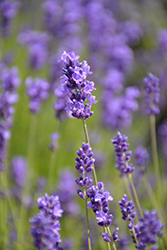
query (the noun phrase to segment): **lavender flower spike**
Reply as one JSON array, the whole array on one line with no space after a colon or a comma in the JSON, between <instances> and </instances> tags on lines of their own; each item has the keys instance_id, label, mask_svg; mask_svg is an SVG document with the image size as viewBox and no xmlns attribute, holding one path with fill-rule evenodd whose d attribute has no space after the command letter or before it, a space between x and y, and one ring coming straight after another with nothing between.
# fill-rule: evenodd
<instances>
[{"instance_id":1,"label":"lavender flower spike","mask_svg":"<svg viewBox=\"0 0 167 250\"><path fill-rule=\"evenodd\" d=\"M149 72L148 77L144 78L143 81L145 90L146 108L146 113L149 115L155 115L159 114L159 108L158 106L160 93L159 84L159 79L155 76Z\"/></svg>"},{"instance_id":2,"label":"lavender flower spike","mask_svg":"<svg viewBox=\"0 0 167 250\"><path fill-rule=\"evenodd\" d=\"M134 169L133 165L128 163L130 161L132 153L132 151L128 151L129 145L127 142L128 139L129 138L124 135L120 135L122 134L119 132L118 132L116 137L112 140L111 141L114 145L117 158L117 163L116 168L118 168L119 169L121 173L121 177L126 176L131 173L134 172L135 168Z\"/></svg>"},{"instance_id":3,"label":"lavender flower spike","mask_svg":"<svg viewBox=\"0 0 167 250\"><path fill-rule=\"evenodd\" d=\"M93 82L90 82L86 79L88 75L92 73L90 70L90 67L85 60L81 63L80 64L78 60L79 56L75 54L75 52L71 51L73 52L68 53L64 51L61 57L60 63L61 61L64 65L63 70L63 75L61 78L61 82L65 92L68 96L70 98L70 102L66 102L66 111L71 113L72 116L77 118L80 119L87 119L93 115L93 111L91 111L91 107L93 103L96 103L95 98L91 93L94 89L95 90Z\"/></svg>"},{"instance_id":4,"label":"lavender flower spike","mask_svg":"<svg viewBox=\"0 0 167 250\"><path fill-rule=\"evenodd\" d=\"M59 242L61 242L60 235L58 231L60 230L60 224L58 220L57 219L62 216L62 214L63 210L61 208L58 196L50 196L50 197L46 194L45 193L45 197L38 198L38 203L37 205L40 211L40 213L39 213L32 218L30 219L31 227L31 231L30 231L33 236L34 240L34 246L39 250L52 250L50 249L57 250L62 250L62 247L59 246Z\"/></svg>"}]
</instances>

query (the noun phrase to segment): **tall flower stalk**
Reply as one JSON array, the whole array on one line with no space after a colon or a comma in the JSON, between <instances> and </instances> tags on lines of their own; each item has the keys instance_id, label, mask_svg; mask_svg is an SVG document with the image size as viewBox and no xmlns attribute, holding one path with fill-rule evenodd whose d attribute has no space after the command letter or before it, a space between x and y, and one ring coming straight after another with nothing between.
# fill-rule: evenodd
<instances>
[{"instance_id":1,"label":"tall flower stalk","mask_svg":"<svg viewBox=\"0 0 167 250\"><path fill-rule=\"evenodd\" d=\"M86 119L90 118L93 114L93 111L91 111L92 103L96 103L95 98L91 92L95 90L93 82L90 82L86 79L88 75L92 73L89 66L85 60L81 63L78 61L79 57L73 52L68 53L64 51L62 55L60 60L63 64L63 75L61 78L61 82L63 86L64 92L69 98L70 101L66 103L66 111L71 113L72 116L78 119L82 119L84 128L85 138L88 146L90 147L90 142L87 128L86 123ZM100 211L94 211L99 213L95 215L98 221L99 220L100 225L104 227L104 234L102 234L103 238L107 243L108 250L110 250L110 246L109 242L112 242L114 250L116 247L113 241L111 239L111 235L110 230L108 227L111 223L112 219L108 217L105 212L101 210L101 204L100 207ZM99 192L103 192L103 185L97 182L97 177L93 161L91 164L92 168L95 185L94 188L95 194ZM80 190L77 191L80 197L85 199L84 193ZM87 198L94 199L92 196L87 194ZM88 237L89 235L89 227L88 229ZM103 221L101 225L101 220Z\"/></svg>"}]
</instances>

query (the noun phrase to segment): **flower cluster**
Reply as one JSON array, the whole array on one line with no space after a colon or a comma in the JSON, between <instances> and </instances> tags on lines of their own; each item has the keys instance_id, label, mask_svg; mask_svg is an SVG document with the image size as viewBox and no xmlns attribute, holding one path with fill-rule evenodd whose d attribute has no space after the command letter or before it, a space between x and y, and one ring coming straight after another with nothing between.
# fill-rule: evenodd
<instances>
[{"instance_id":1,"label":"flower cluster","mask_svg":"<svg viewBox=\"0 0 167 250\"><path fill-rule=\"evenodd\" d=\"M140 219L139 220L139 224L135 226L135 231L139 244L140 245L136 248L140 249L145 250L147 246L153 245L158 241L158 237L162 237L164 233L162 231L165 226L166 225L162 225L160 220L158 220L156 210L152 210L150 213L148 210L144 212L144 217Z\"/></svg>"},{"instance_id":2,"label":"flower cluster","mask_svg":"<svg viewBox=\"0 0 167 250\"><path fill-rule=\"evenodd\" d=\"M159 105L158 107L160 93L159 84L159 79L155 76L149 72L148 77L144 78L143 80L145 91L146 107L146 113L149 115L155 115L159 114Z\"/></svg>"},{"instance_id":3,"label":"flower cluster","mask_svg":"<svg viewBox=\"0 0 167 250\"><path fill-rule=\"evenodd\" d=\"M25 157L21 156L16 156L12 158L11 165L11 172L13 179L15 182L19 187L23 187L25 183L26 176L27 170L27 161Z\"/></svg>"},{"instance_id":4,"label":"flower cluster","mask_svg":"<svg viewBox=\"0 0 167 250\"><path fill-rule=\"evenodd\" d=\"M29 64L32 69L37 70L43 68L47 61L49 55L48 48L48 43L50 39L48 34L44 32L34 31L30 30L26 30L18 36L18 40L20 44L25 45L28 47L29 55Z\"/></svg>"},{"instance_id":5,"label":"flower cluster","mask_svg":"<svg viewBox=\"0 0 167 250\"><path fill-rule=\"evenodd\" d=\"M120 170L121 174L122 177L132 173L135 169L132 164L127 163L130 161L132 153L132 151L128 151L129 145L127 142L128 139L129 138L124 135L120 135L122 134L119 132L118 132L116 137L112 140L111 141L114 145L117 158L117 163L116 168L118 168Z\"/></svg>"},{"instance_id":6,"label":"flower cluster","mask_svg":"<svg viewBox=\"0 0 167 250\"><path fill-rule=\"evenodd\" d=\"M31 77L27 77L25 83L27 87L27 91L26 92L29 97L30 101L29 106L31 112L34 113L39 113L40 111L40 107L43 100L47 99L47 98L49 94L50 85L49 84L45 79L35 78L34 79Z\"/></svg>"},{"instance_id":7,"label":"flower cluster","mask_svg":"<svg viewBox=\"0 0 167 250\"><path fill-rule=\"evenodd\" d=\"M91 93L94 89L95 90L93 82L90 82L86 79L88 75L92 73L89 66L86 61L81 62L80 64L78 60L79 56L75 54L75 52L66 53L64 50L60 61L65 65L63 69L63 75L61 78L61 82L63 86L65 93L69 96L70 100L71 101L66 103L66 111L68 112L70 111L72 115L73 116L79 119L87 119L93 115L93 111L91 111L91 107L93 103L96 103L95 98Z\"/></svg>"},{"instance_id":8,"label":"flower cluster","mask_svg":"<svg viewBox=\"0 0 167 250\"><path fill-rule=\"evenodd\" d=\"M7 37L9 34L9 30L11 21L15 16L17 12L18 6L19 8L20 3L19 1L15 1L13 2L9 0L2 0L0 3L0 17L1 21L0 28L0 33L1 33L3 37Z\"/></svg>"},{"instance_id":9,"label":"flower cluster","mask_svg":"<svg viewBox=\"0 0 167 250\"><path fill-rule=\"evenodd\" d=\"M59 149L59 142L58 144L59 136L60 136L59 133L55 132L50 135L51 142L48 147L50 147L48 148L52 151L55 151Z\"/></svg>"},{"instance_id":10,"label":"flower cluster","mask_svg":"<svg viewBox=\"0 0 167 250\"><path fill-rule=\"evenodd\" d=\"M127 220L131 222L129 224L128 226L131 231L134 227L134 219L136 215L136 212L133 211L135 207L133 204L133 201L129 201L127 196L125 193L121 201L119 201L120 209L121 207L121 212L123 216L122 217L123 220Z\"/></svg>"},{"instance_id":11,"label":"flower cluster","mask_svg":"<svg viewBox=\"0 0 167 250\"><path fill-rule=\"evenodd\" d=\"M107 227L111 224L113 217L113 215L112 214L108 214L109 210L109 206L107 205L110 203L108 202L113 200L113 198L108 191L104 191L104 183L100 182L98 182L98 186L93 186L88 189L86 193L88 199L89 197L90 201L88 201L88 208L92 208L93 211L96 215L97 223L98 225L103 227ZM105 233L101 233L101 234L106 242L111 242L111 235L109 235L106 231ZM115 233L113 236L113 242L115 238Z\"/></svg>"},{"instance_id":12,"label":"flower cluster","mask_svg":"<svg viewBox=\"0 0 167 250\"><path fill-rule=\"evenodd\" d=\"M34 241L34 245L37 249L42 250L40 249L47 250L53 249L57 250L61 250L62 248L58 246L59 242L61 242L60 235L58 231L60 230L60 224L58 220L58 218L62 216L62 214L63 210L61 208L58 196L51 196L49 197L46 193L45 196L41 198L38 198L38 203L37 205L40 211L41 212L37 214L32 218L30 219L31 227L31 234L33 235Z\"/></svg>"},{"instance_id":13,"label":"flower cluster","mask_svg":"<svg viewBox=\"0 0 167 250\"><path fill-rule=\"evenodd\" d=\"M76 165L75 167L80 174L80 178L75 180L75 181L78 185L84 189L86 189L92 185L92 180L86 176L84 175L87 173L91 172L93 168L92 164L95 162L94 156L90 147L89 148L89 144L83 143L82 146L82 148L79 148L79 151L77 151L77 155L80 156L76 158ZM85 195L82 191L81 189L77 189L77 192L80 197L84 199L86 199Z\"/></svg>"},{"instance_id":14,"label":"flower cluster","mask_svg":"<svg viewBox=\"0 0 167 250\"><path fill-rule=\"evenodd\" d=\"M130 231L134 230L135 236L135 238L133 233L131 236L135 245L137 249L144 250L148 247L146 246L154 245L157 241L157 237L162 237L163 235L163 231L164 225L162 225L160 220L158 220L156 211L152 210L151 212L147 211L144 212L144 216L143 217L139 219L139 223L135 225L134 224L134 219L136 215L137 214L133 211L135 207L132 201L128 201L128 197L125 193L124 196L120 202L119 200L119 204L121 209L122 216L123 214L122 219L130 221L130 223L127 227L131 230ZM156 248L151 248L154 249L158 249L154 246ZM136 238L137 240L139 242L136 242Z\"/></svg>"}]
</instances>

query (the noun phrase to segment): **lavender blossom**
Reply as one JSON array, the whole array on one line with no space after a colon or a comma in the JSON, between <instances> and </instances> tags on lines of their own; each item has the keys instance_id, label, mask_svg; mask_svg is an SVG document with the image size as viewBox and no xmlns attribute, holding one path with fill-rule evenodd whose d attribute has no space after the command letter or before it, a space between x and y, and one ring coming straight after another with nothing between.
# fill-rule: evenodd
<instances>
[{"instance_id":1,"label":"lavender blossom","mask_svg":"<svg viewBox=\"0 0 167 250\"><path fill-rule=\"evenodd\" d=\"M20 85L20 81L19 72L17 67L12 67L10 70L5 67L1 72L1 76L2 88L3 91L7 91L11 93L14 93L15 92L17 87Z\"/></svg>"},{"instance_id":2,"label":"lavender blossom","mask_svg":"<svg viewBox=\"0 0 167 250\"><path fill-rule=\"evenodd\" d=\"M120 209L121 207L121 212L123 216L122 217L123 220L127 220L130 221L130 222L128 226L131 231L134 227L134 219L136 215L137 214L133 211L135 207L133 204L133 201L129 201L127 196L125 193L124 196L120 202L119 200Z\"/></svg>"},{"instance_id":3,"label":"lavender blossom","mask_svg":"<svg viewBox=\"0 0 167 250\"><path fill-rule=\"evenodd\" d=\"M117 241L118 239L118 233L119 227L116 227L116 228L113 233L112 235L113 241Z\"/></svg>"},{"instance_id":4,"label":"lavender blossom","mask_svg":"<svg viewBox=\"0 0 167 250\"><path fill-rule=\"evenodd\" d=\"M167 29L161 29L158 34L158 46L159 48L162 53L167 52Z\"/></svg>"},{"instance_id":5,"label":"lavender blossom","mask_svg":"<svg viewBox=\"0 0 167 250\"><path fill-rule=\"evenodd\" d=\"M167 120L166 120L159 126L158 130L161 137L162 147L163 153L166 159L167 159Z\"/></svg>"},{"instance_id":6,"label":"lavender blossom","mask_svg":"<svg viewBox=\"0 0 167 250\"><path fill-rule=\"evenodd\" d=\"M14 2L7 0L2 0L0 3L0 20L1 18L0 32L2 35L2 36L6 38L9 34L10 25L12 20L15 16L17 12L18 6L19 8L20 2L18 1L14 1Z\"/></svg>"},{"instance_id":7,"label":"lavender blossom","mask_svg":"<svg viewBox=\"0 0 167 250\"><path fill-rule=\"evenodd\" d=\"M0 171L4 171L5 168L4 163L6 155L6 148L7 142L10 138L11 134L7 126L6 127L6 123L2 122L0 124Z\"/></svg>"},{"instance_id":8,"label":"lavender blossom","mask_svg":"<svg viewBox=\"0 0 167 250\"><path fill-rule=\"evenodd\" d=\"M42 101L43 101L48 98L49 93L49 89L50 87L48 82L44 79L37 78L27 77L25 83L27 87L27 95L28 95L30 100L29 105L30 111L33 113L38 113L40 112L40 108Z\"/></svg>"},{"instance_id":9,"label":"lavender blossom","mask_svg":"<svg viewBox=\"0 0 167 250\"><path fill-rule=\"evenodd\" d=\"M88 74L91 74L90 68L86 61L84 61L80 63L76 60L80 57L74 54L76 53L74 52L67 53L64 51L61 57L61 61L65 66L63 69L63 75L61 78L61 82L63 86L65 92L69 97L71 102L67 102L66 107L66 111L68 112L70 111L72 115L73 116L79 119L87 119L91 116L93 115L93 111L91 111L91 107L93 103L96 103L95 98L96 97L91 94L91 92L96 89L94 87L94 83L87 80L86 79Z\"/></svg>"},{"instance_id":10,"label":"lavender blossom","mask_svg":"<svg viewBox=\"0 0 167 250\"><path fill-rule=\"evenodd\" d=\"M25 157L20 156L16 156L12 158L11 163L11 173L14 180L19 187L23 187L25 183L27 170L27 161Z\"/></svg>"},{"instance_id":11,"label":"lavender blossom","mask_svg":"<svg viewBox=\"0 0 167 250\"><path fill-rule=\"evenodd\" d=\"M64 210L65 215L72 216L76 216L79 212L79 208L78 204L75 199L76 197L75 192L76 186L74 182L75 176L73 172L68 169L65 169L59 173L58 192L59 198L60 196L60 201L62 206L63 212Z\"/></svg>"},{"instance_id":12,"label":"lavender blossom","mask_svg":"<svg viewBox=\"0 0 167 250\"><path fill-rule=\"evenodd\" d=\"M123 137L119 131L116 138L115 136L113 140L110 141L114 144L114 145L117 158L117 163L116 168L118 168L120 170L121 174L120 176L122 177L127 176L132 173L133 173L135 169L132 164L129 164L130 158L131 160L132 151L128 151L129 145L127 142L128 139L129 138L123 135Z\"/></svg>"},{"instance_id":13,"label":"lavender blossom","mask_svg":"<svg viewBox=\"0 0 167 250\"><path fill-rule=\"evenodd\" d=\"M139 244L139 246L141 245L144 247L141 249L145 249L148 246L153 245L158 242L158 238L163 236L164 232L162 231L165 226L166 225L162 225L160 220L158 220L157 214L156 210L152 210L151 212L147 211L144 212L144 217L140 219L139 220L139 224L135 226L135 230L136 234Z\"/></svg>"},{"instance_id":14,"label":"lavender blossom","mask_svg":"<svg viewBox=\"0 0 167 250\"><path fill-rule=\"evenodd\" d=\"M148 162L149 156L149 155L146 148L142 147L143 146L139 146L135 149L134 154L134 160L136 165L139 166L146 166Z\"/></svg>"},{"instance_id":15,"label":"lavender blossom","mask_svg":"<svg viewBox=\"0 0 167 250\"><path fill-rule=\"evenodd\" d=\"M53 220L58 218L62 216L63 210L61 208L59 200L59 196L55 195L57 196L51 196L49 197L46 193L45 196L41 198L38 198L37 203L38 201L37 207L38 205L39 210L45 214L45 215L50 216Z\"/></svg>"},{"instance_id":16,"label":"lavender blossom","mask_svg":"<svg viewBox=\"0 0 167 250\"><path fill-rule=\"evenodd\" d=\"M34 245L37 249L42 250L49 250L53 249L57 250L61 250L63 249L59 246L58 245L60 241L61 243L60 235L58 231L60 230L60 224L58 220L57 219L62 216L62 214L63 210L61 208L58 196L50 196L50 197L46 194L45 193L45 197L38 198L38 203L37 205L40 211L40 213L39 213L32 218L30 219L31 227L31 231L30 231L34 239Z\"/></svg>"},{"instance_id":17,"label":"lavender blossom","mask_svg":"<svg viewBox=\"0 0 167 250\"><path fill-rule=\"evenodd\" d=\"M30 219L31 227L31 231L30 231L34 239L34 245L37 249L41 250L44 250L57 249L56 246L57 243L61 242L60 235L58 231L60 230L60 224L57 220L53 222L52 218L49 217L44 215L43 213L39 213Z\"/></svg>"},{"instance_id":18,"label":"lavender blossom","mask_svg":"<svg viewBox=\"0 0 167 250\"><path fill-rule=\"evenodd\" d=\"M46 63L49 55L48 48L48 43L50 39L48 34L44 32L34 31L30 30L26 30L18 36L18 40L20 44L25 45L28 47L29 55L28 61L31 68L37 70L43 68Z\"/></svg>"},{"instance_id":19,"label":"lavender blossom","mask_svg":"<svg viewBox=\"0 0 167 250\"><path fill-rule=\"evenodd\" d=\"M159 84L159 79L155 76L149 72L148 77L144 78L143 81L145 90L146 108L146 114L151 115L155 115L159 114L159 108L158 106L160 93Z\"/></svg>"},{"instance_id":20,"label":"lavender blossom","mask_svg":"<svg viewBox=\"0 0 167 250\"><path fill-rule=\"evenodd\" d=\"M76 160L76 166L75 166L78 172L81 173L87 172L87 173L91 171L92 171L93 167L92 165L95 161L94 157L93 159L93 154L91 148L90 149L88 142L87 144L83 143L82 146L83 147L78 150L80 151L77 151L77 155L80 157L78 158L77 156Z\"/></svg>"},{"instance_id":21,"label":"lavender blossom","mask_svg":"<svg viewBox=\"0 0 167 250\"><path fill-rule=\"evenodd\" d=\"M132 112L137 110L138 108L138 104L136 100L139 96L140 94L139 90L135 87L129 87L125 89L125 94L119 97L116 97L114 93L108 89L105 90L103 94L103 107L102 120L105 126L106 126L113 129L119 129L123 127L127 127L131 125L132 121Z\"/></svg>"}]
</instances>

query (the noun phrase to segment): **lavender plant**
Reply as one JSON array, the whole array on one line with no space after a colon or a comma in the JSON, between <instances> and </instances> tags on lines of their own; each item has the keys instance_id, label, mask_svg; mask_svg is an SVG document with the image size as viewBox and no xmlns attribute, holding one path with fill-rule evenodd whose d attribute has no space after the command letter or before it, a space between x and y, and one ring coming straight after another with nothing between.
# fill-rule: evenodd
<instances>
[{"instance_id":1,"label":"lavender plant","mask_svg":"<svg viewBox=\"0 0 167 250\"><path fill-rule=\"evenodd\" d=\"M166 5L164 1L142 1L138 2L109 0L69 0L59 1L55 0L31 1L1 0L0 6L0 161L0 250L42 249L63 249L60 245L61 240L64 249L102 249L105 242L108 249L138 249L163 250L167 248L165 223L166 219L166 151L165 147L166 125L166 47L167 30L165 26ZM129 188L126 195L122 185L124 184L113 169L114 159L110 153L109 138L114 137L113 130L120 131L112 141L116 152L116 167ZM77 154L75 167L79 175L75 177L73 165L76 151L79 145L82 145ZM129 235L126 229L126 224L121 221L120 212L123 219L128 221ZM36 212L34 206L37 197L39 197L37 206L40 211ZM150 135L145 113L150 119ZM88 60L79 62L79 55ZM92 107L96 100L95 117ZM129 150L128 137L134 154ZM50 193L51 196L42 197L42 193ZM102 151L109 157L104 161ZM134 145L143 145L134 150ZM158 138L157 130L163 138ZM83 123L83 131L80 123L75 118ZM149 148L152 141L152 154ZM61 238L59 217L61 219ZM84 130L85 140L81 137ZM119 211L118 199L122 211ZM89 130L94 135L89 137ZM96 89L96 97L92 93Z\"/></svg>"}]
</instances>

